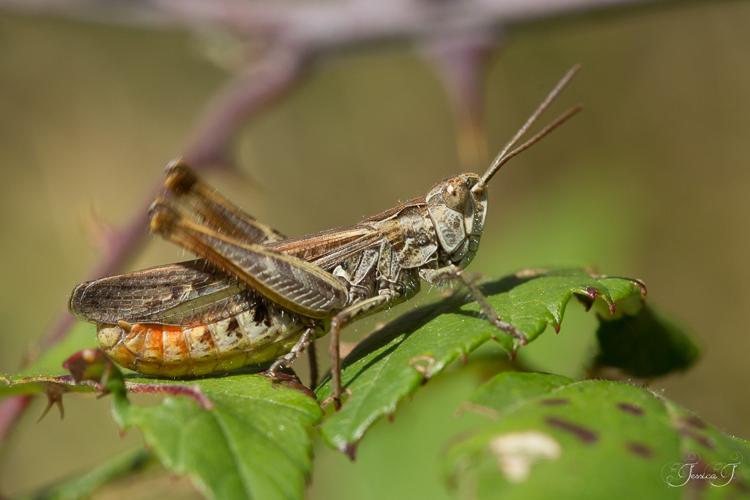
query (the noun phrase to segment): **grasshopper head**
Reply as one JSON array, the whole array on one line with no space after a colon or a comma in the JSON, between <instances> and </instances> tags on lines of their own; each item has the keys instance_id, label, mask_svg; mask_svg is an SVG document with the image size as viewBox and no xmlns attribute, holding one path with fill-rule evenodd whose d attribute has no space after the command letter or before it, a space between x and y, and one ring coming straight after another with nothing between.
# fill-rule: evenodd
<instances>
[{"instance_id":1,"label":"grasshopper head","mask_svg":"<svg viewBox=\"0 0 750 500\"><path fill-rule=\"evenodd\" d=\"M431 189L426 198L428 212L435 228L444 259L463 267L470 261L476 251L484 224L487 208L487 199L486 190L476 193L471 189L480 181L480 176L472 173L466 173L443 181Z\"/></svg>"}]
</instances>

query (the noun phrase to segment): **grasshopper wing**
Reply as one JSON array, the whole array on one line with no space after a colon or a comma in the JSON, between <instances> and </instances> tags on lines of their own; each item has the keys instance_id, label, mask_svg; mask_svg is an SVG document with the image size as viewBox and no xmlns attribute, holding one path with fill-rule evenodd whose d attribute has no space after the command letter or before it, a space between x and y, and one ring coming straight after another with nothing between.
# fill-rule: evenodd
<instances>
[{"instance_id":1,"label":"grasshopper wing","mask_svg":"<svg viewBox=\"0 0 750 500\"><path fill-rule=\"evenodd\" d=\"M157 201L152 208L151 219L151 229L171 241L193 252L239 280L268 299L293 312L313 318L326 318L347 305L348 293L343 284L331 274L317 266L299 258L282 253L262 245L246 243L215 231L204 225L186 218L165 201Z\"/></svg>"},{"instance_id":2,"label":"grasshopper wing","mask_svg":"<svg viewBox=\"0 0 750 500\"><path fill-rule=\"evenodd\" d=\"M218 321L242 312L250 307L254 294L236 280L209 265L203 260L193 260L80 283L73 291L69 303L69 308L73 314L89 321L106 324L114 324L121 320L134 323L142 322L177 325Z\"/></svg>"}]
</instances>

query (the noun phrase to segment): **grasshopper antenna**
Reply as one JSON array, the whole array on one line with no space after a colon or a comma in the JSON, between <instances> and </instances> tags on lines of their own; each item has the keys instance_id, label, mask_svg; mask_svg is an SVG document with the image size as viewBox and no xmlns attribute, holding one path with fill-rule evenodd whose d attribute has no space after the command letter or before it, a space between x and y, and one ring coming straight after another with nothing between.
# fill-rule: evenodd
<instances>
[{"instance_id":1,"label":"grasshopper antenna","mask_svg":"<svg viewBox=\"0 0 750 500\"><path fill-rule=\"evenodd\" d=\"M539 141L568 120L582 109L581 105L574 106L563 113L524 143L514 148L520 139L559 95L580 68L578 64L569 69L566 73L540 104L513 137L498 154L477 183L473 186L472 191L477 192L483 191L486 185L498 170L511 159Z\"/></svg>"}]
</instances>

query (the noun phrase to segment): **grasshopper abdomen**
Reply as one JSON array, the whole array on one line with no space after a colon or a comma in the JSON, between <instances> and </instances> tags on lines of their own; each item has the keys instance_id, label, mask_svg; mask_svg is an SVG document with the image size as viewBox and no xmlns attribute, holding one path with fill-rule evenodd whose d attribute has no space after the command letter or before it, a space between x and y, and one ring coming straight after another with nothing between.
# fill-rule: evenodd
<instances>
[{"instance_id":1,"label":"grasshopper abdomen","mask_svg":"<svg viewBox=\"0 0 750 500\"><path fill-rule=\"evenodd\" d=\"M244 366L269 362L288 352L298 340L306 326L305 321L293 314L286 312L282 314L271 305L259 301L247 310L216 322L187 325L169 325L142 323L129 324L122 322L116 325L102 324L97 325L97 339L100 347L109 357L122 366L144 374L178 377L183 376L194 376L233 370Z\"/></svg>"}]
</instances>

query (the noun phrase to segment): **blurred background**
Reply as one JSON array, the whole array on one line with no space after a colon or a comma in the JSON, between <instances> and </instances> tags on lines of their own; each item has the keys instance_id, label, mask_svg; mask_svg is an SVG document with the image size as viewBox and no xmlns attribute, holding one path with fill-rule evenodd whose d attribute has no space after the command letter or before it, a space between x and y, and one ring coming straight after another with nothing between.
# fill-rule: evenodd
<instances>
[{"instance_id":1,"label":"blurred background","mask_svg":"<svg viewBox=\"0 0 750 500\"><path fill-rule=\"evenodd\" d=\"M507 167L491 183L488 222L480 251L470 269L491 278L530 266L591 265L608 274L635 276L647 281L650 302L693 332L704 352L699 364L686 373L654 381L652 386L727 432L750 438L749 370L750 258L748 211L750 123L750 4L743 2L677 3L668 8L632 10L540 23L506 32L503 47L490 52L481 98L488 149L493 153L507 140L552 85L575 62L584 66L555 109L582 101L586 111ZM103 251L96 241L111 228L125 224L150 196L168 160L180 154L200 112L233 71L236 47L218 33L100 23L0 11L0 272L0 373L15 373L66 306L71 287L88 276ZM211 170L204 175L244 209L290 236L350 223L426 191L439 180L463 170L467 161L457 153L457 122L440 79L419 52L397 43L346 52L321 59L301 83L242 130L236 153L237 171ZM488 349L469 363L435 379L402 405L393 422L381 421L360 445L356 464L318 442L310 498L450 498L442 479L440 455L449 438L472 426L472 415L456 415L456 408L487 371L499 350ZM36 424L44 403L37 400L1 449L0 491L14 496L89 467L142 441L136 431L121 437L110 416L108 402L85 397L67 397L65 421L53 414ZM529 364L542 370L580 376L593 349L595 320L572 303L560 335L545 335L523 354ZM131 495L143 498L195 494L186 481L156 473L134 484L117 484L102 491L102 498ZM150 237L124 271L189 258L183 251ZM351 327L345 335L352 342L398 312L393 311Z\"/></svg>"}]
</instances>

